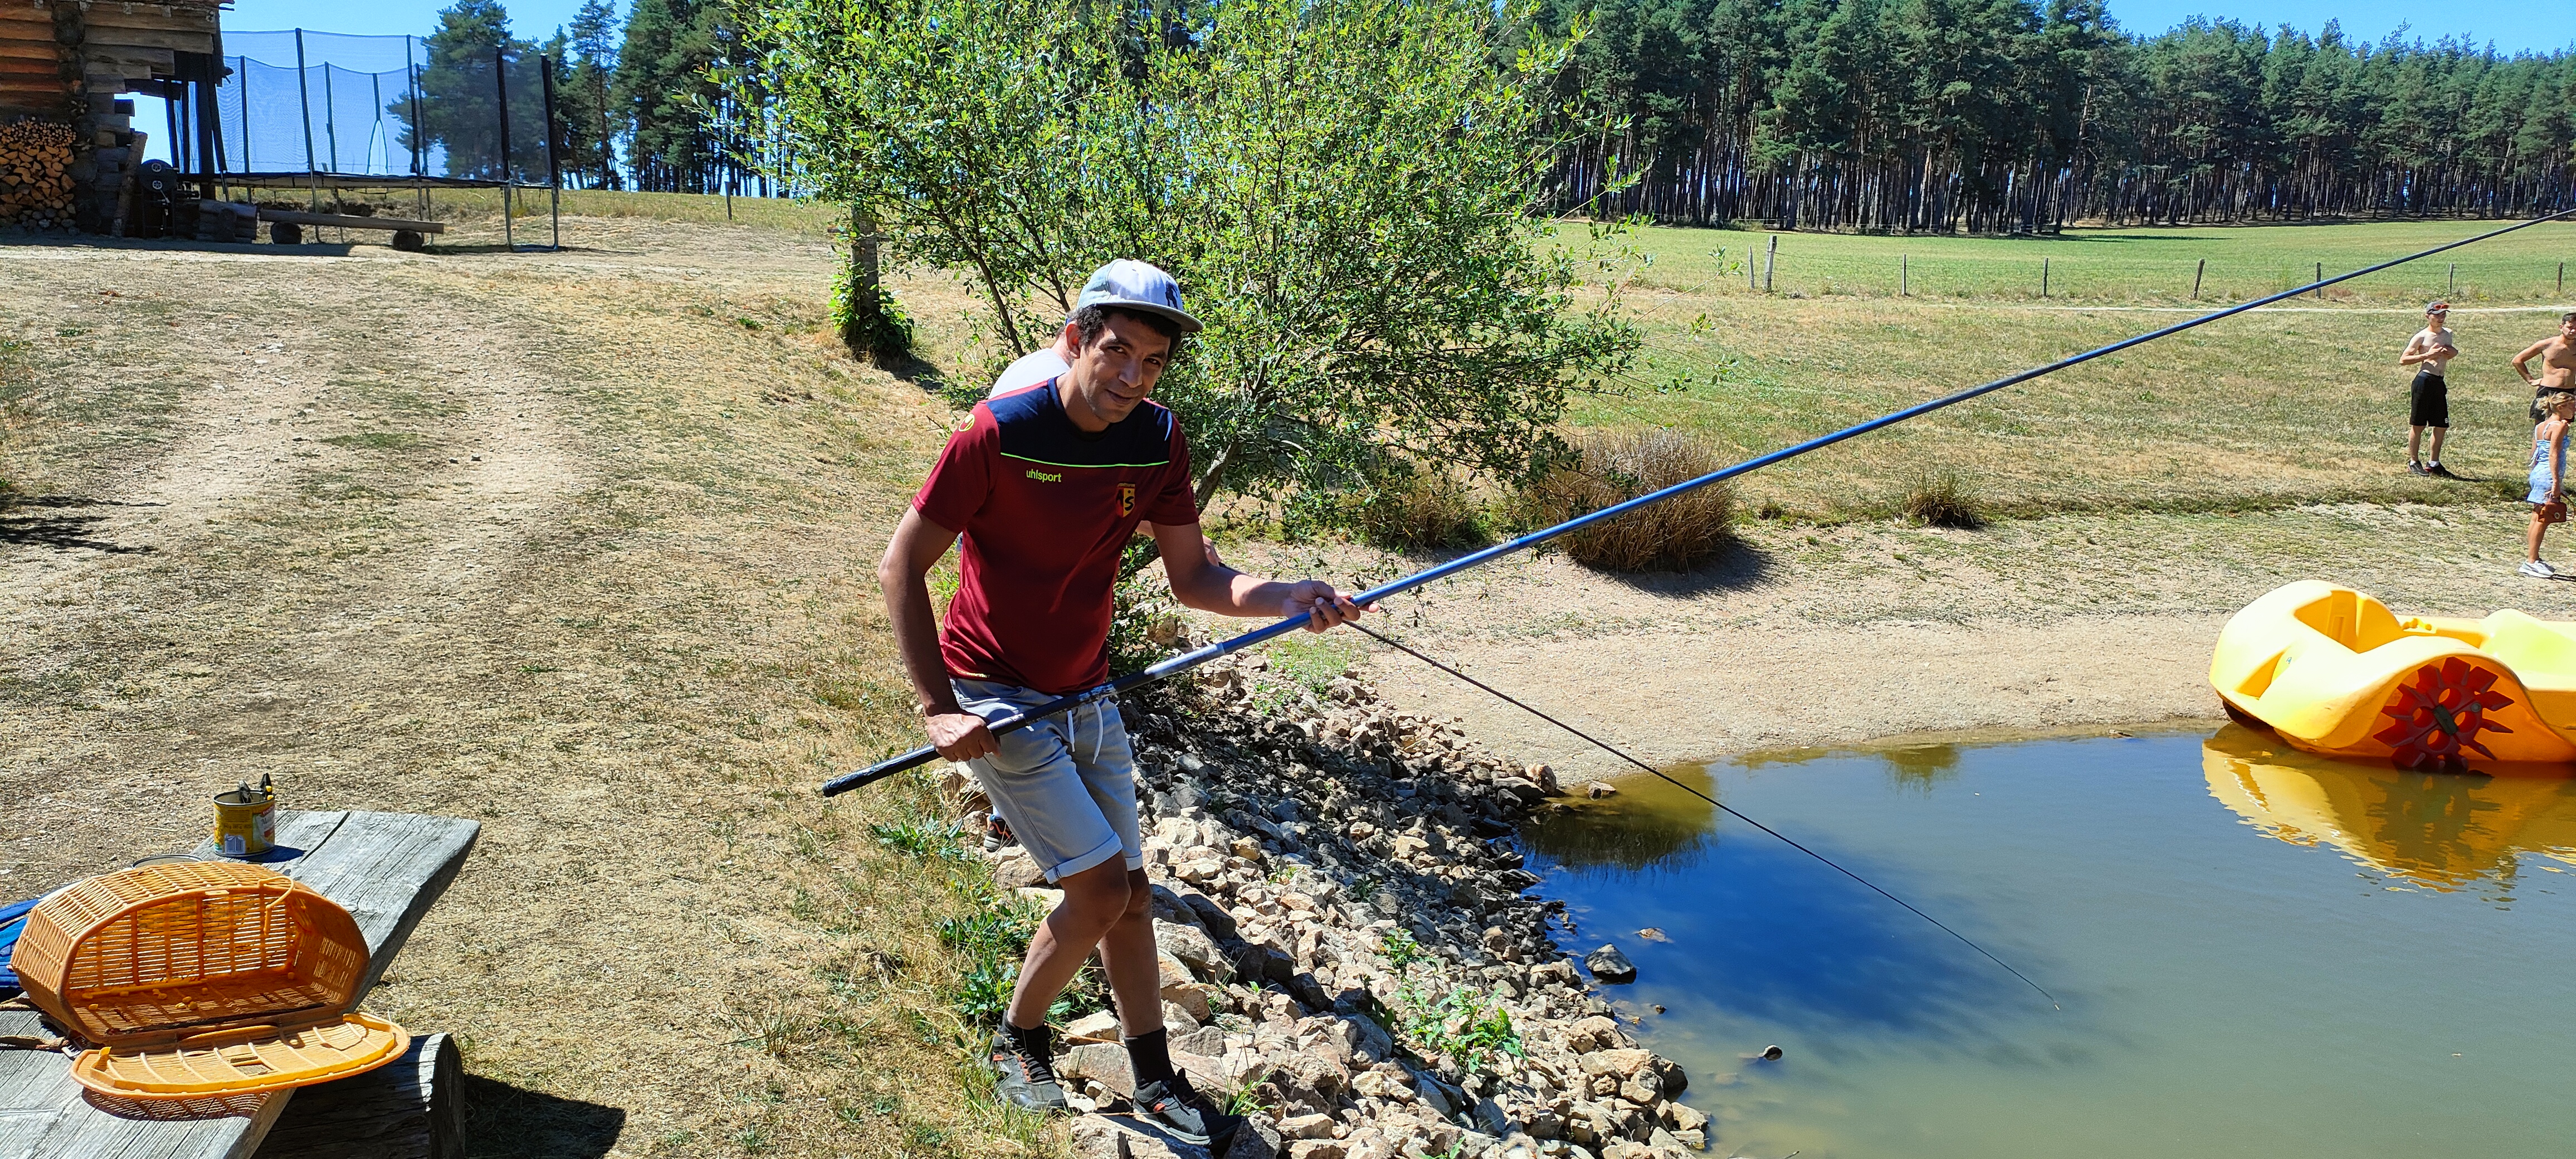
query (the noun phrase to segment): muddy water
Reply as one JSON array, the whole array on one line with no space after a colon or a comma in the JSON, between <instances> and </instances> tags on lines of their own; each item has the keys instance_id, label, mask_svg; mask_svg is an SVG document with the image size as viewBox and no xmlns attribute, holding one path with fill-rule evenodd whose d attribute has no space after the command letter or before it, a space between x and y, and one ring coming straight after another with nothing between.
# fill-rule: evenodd
<instances>
[{"instance_id":1,"label":"muddy water","mask_svg":"<svg viewBox=\"0 0 2576 1159\"><path fill-rule=\"evenodd\" d=\"M1579 950L1615 942L1640 968L1638 983L1604 990L1642 1020L1647 1043L1690 1069L1690 1101L1714 1117L1711 1154L1778 1159L2253 1156L2576 1155L2576 782L2407 774L2310 758L2233 725L2218 732L1755 757L1675 772L1941 918L2055 992L2062 1011L1945 934L1785 845L1652 779L1629 779L1618 796L1543 820L1527 833L1547 893L1568 901Z\"/></svg>"}]
</instances>

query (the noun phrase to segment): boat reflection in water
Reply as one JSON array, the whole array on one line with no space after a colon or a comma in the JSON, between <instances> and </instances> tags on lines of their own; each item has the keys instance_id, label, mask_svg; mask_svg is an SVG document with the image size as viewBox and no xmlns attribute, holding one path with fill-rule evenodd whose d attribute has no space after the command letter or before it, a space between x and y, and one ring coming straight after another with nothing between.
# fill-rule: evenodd
<instances>
[{"instance_id":1,"label":"boat reflection in water","mask_svg":"<svg viewBox=\"0 0 2576 1159\"><path fill-rule=\"evenodd\" d=\"M2330 844L2366 866L2433 890L2453 892L2485 879L2513 880L2526 853L2576 866L2576 779L2484 775L2477 773L2417 773L2332 759L2296 750L2267 733L2230 723L2204 743L2204 772L2212 795L2269 836L2300 845Z\"/></svg>"}]
</instances>

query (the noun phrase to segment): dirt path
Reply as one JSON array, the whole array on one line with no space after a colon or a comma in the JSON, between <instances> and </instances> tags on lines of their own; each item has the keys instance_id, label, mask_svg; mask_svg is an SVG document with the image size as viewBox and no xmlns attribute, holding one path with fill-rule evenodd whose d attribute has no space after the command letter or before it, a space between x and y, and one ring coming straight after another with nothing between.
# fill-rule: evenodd
<instances>
[{"instance_id":1,"label":"dirt path","mask_svg":"<svg viewBox=\"0 0 2576 1159\"><path fill-rule=\"evenodd\" d=\"M1963 532L1882 522L1823 528L1755 522L1727 558L1689 575L1605 577L1557 555L1511 557L1393 602L1389 623L1406 641L1653 763L1693 760L1749 749L1846 743L1911 733L2122 726L2217 714L2205 677L2210 648L2227 615L2271 587L2306 576L2352 583L2412 612L2479 615L2509 605L2548 618L2576 618L2576 585L2515 577L2523 508L2500 503L2476 508L2337 506L2245 515L2060 517ZM1487 743L1583 776L1616 777L1633 769L1523 712L1373 643L1329 644L1366 667L1391 699L1462 720ZM1305 552L1253 545L1229 550L1250 565L1383 582L1427 562L1364 552Z\"/></svg>"},{"instance_id":2,"label":"dirt path","mask_svg":"<svg viewBox=\"0 0 2576 1159\"><path fill-rule=\"evenodd\" d=\"M972 1140L994 1125L919 1084L960 1065L928 1018L943 958L930 933L949 895L915 890L864 827L909 816L907 789L827 804L810 785L883 749L900 703L873 621L872 557L946 417L918 388L836 357L818 335L829 248L719 228L568 222L577 251L555 254L0 247L1 338L27 340L37 380L0 467L18 489L0 497L0 773L0 896L13 899L197 840L215 791L274 773L291 807L383 809L476 817L485 829L465 870L368 1005L416 1029L456 1031L468 1045L474 1155L785 1153L900 1153L920 1128ZM936 284L913 288L915 301L944 310Z\"/></svg>"}]
</instances>

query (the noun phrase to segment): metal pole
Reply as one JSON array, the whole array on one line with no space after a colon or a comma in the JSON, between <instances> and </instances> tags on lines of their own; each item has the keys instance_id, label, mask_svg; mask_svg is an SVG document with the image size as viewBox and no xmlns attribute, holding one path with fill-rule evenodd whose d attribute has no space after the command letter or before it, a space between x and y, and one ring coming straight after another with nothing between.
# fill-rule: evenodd
<instances>
[{"instance_id":1,"label":"metal pole","mask_svg":"<svg viewBox=\"0 0 2576 1159\"><path fill-rule=\"evenodd\" d=\"M1773 281L1773 270L1776 259L1777 235L1772 233L1768 240L1768 247L1763 268L1762 287L1765 293L1771 292Z\"/></svg>"},{"instance_id":2,"label":"metal pole","mask_svg":"<svg viewBox=\"0 0 2576 1159\"><path fill-rule=\"evenodd\" d=\"M1900 296L1908 296L1910 292L1910 265L1907 255L1900 254Z\"/></svg>"},{"instance_id":3,"label":"metal pole","mask_svg":"<svg viewBox=\"0 0 2576 1159\"><path fill-rule=\"evenodd\" d=\"M2448 264L2448 288L2445 296L2456 296L2456 262Z\"/></svg>"},{"instance_id":4,"label":"metal pole","mask_svg":"<svg viewBox=\"0 0 2576 1159\"><path fill-rule=\"evenodd\" d=\"M510 151L509 113L506 80L506 47L495 47L496 89L499 103L498 116L500 164L499 169L504 213L505 247L515 251L511 174L509 157Z\"/></svg>"},{"instance_id":5,"label":"metal pole","mask_svg":"<svg viewBox=\"0 0 2576 1159\"><path fill-rule=\"evenodd\" d=\"M374 123L381 125L386 104L382 99L380 73L370 73L371 97L371 108L374 112ZM374 140L377 134L371 133L367 165L368 171L374 172L374 159L375 153ZM384 172L391 173L390 141L386 141Z\"/></svg>"},{"instance_id":6,"label":"metal pole","mask_svg":"<svg viewBox=\"0 0 2576 1159\"><path fill-rule=\"evenodd\" d=\"M2205 274L2206 258L2198 260L2196 267L2191 297L2195 301L2201 291L2203 275Z\"/></svg>"},{"instance_id":7,"label":"metal pole","mask_svg":"<svg viewBox=\"0 0 2576 1159\"><path fill-rule=\"evenodd\" d=\"M310 126L309 88L306 78L306 60L302 28L295 30L299 95L299 107L301 112L308 173L315 171L315 154Z\"/></svg>"},{"instance_id":8,"label":"metal pole","mask_svg":"<svg viewBox=\"0 0 2576 1159\"><path fill-rule=\"evenodd\" d=\"M240 80L240 101L243 111L243 140L245 172L255 172L256 168L251 148L250 117L250 104L247 91L247 80L248 76L246 55L236 55L236 73Z\"/></svg>"},{"instance_id":9,"label":"metal pole","mask_svg":"<svg viewBox=\"0 0 2576 1159\"><path fill-rule=\"evenodd\" d=\"M1590 525L1607 521L1705 485L1727 479L2079 364L2309 292L2330 283L2324 280L2202 315L1971 388L1935 398L1802 443L1787 447L1459 558L1351 597L1362 605L1381 601ZM1310 618L1301 614L1164 661L1092 689L1062 697L989 722L988 730L997 737L1089 703L1105 700L1304 627ZM837 795L937 758L935 749L923 747L824 783L823 795ZM2336 276L2331 282L2339 283L2542 223L2576 215L2576 208L2508 226Z\"/></svg>"},{"instance_id":10,"label":"metal pole","mask_svg":"<svg viewBox=\"0 0 2576 1159\"><path fill-rule=\"evenodd\" d=\"M2317 284L2314 296L2321 301L2324 296L2322 261L2316 263L2316 278Z\"/></svg>"},{"instance_id":11,"label":"metal pole","mask_svg":"<svg viewBox=\"0 0 2576 1159\"><path fill-rule=\"evenodd\" d=\"M558 145L559 130L556 119L554 72L557 62L541 56L540 60L550 195L550 212L553 234L552 249L560 251L560 155Z\"/></svg>"},{"instance_id":12,"label":"metal pole","mask_svg":"<svg viewBox=\"0 0 2576 1159\"><path fill-rule=\"evenodd\" d=\"M331 162L330 171L336 173L341 171L337 154L336 131L336 104L330 68L327 63L322 68L325 85L325 121L328 156Z\"/></svg>"},{"instance_id":13,"label":"metal pole","mask_svg":"<svg viewBox=\"0 0 2576 1159\"><path fill-rule=\"evenodd\" d=\"M2563 296L2566 263L2562 261L2558 263L2557 272L2557 291Z\"/></svg>"},{"instance_id":14,"label":"metal pole","mask_svg":"<svg viewBox=\"0 0 2576 1159\"><path fill-rule=\"evenodd\" d=\"M2050 296L2049 291L2050 259L2043 258L2042 296L2045 300Z\"/></svg>"},{"instance_id":15,"label":"metal pole","mask_svg":"<svg viewBox=\"0 0 2576 1159\"><path fill-rule=\"evenodd\" d=\"M417 176L425 175L425 143L420 121L419 64L410 60L413 50L409 43L411 38L407 37L407 81L411 111L409 122L409 135L411 139L412 165L412 175Z\"/></svg>"}]
</instances>

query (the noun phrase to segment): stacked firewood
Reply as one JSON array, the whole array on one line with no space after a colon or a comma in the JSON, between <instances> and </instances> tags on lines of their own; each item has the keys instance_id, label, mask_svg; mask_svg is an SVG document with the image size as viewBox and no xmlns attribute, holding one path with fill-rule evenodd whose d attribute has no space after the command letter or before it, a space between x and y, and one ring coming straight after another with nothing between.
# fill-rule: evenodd
<instances>
[{"instance_id":1,"label":"stacked firewood","mask_svg":"<svg viewBox=\"0 0 2576 1159\"><path fill-rule=\"evenodd\" d=\"M69 227L72 220L73 183L69 171L73 158L74 133L70 125L61 122L29 119L0 124L0 225L24 225L39 228Z\"/></svg>"}]
</instances>

